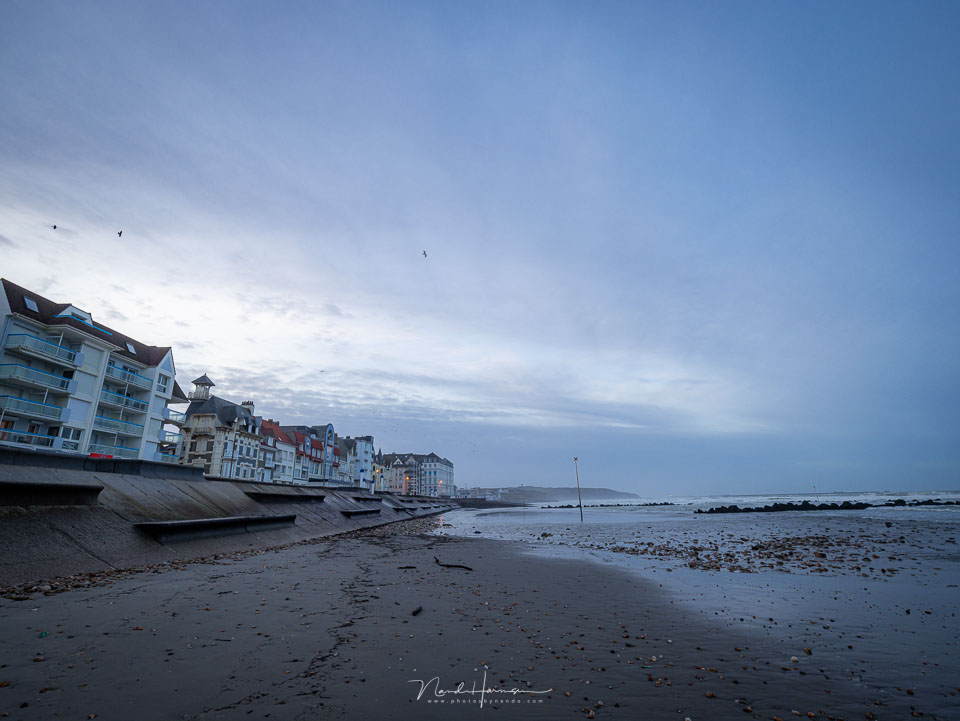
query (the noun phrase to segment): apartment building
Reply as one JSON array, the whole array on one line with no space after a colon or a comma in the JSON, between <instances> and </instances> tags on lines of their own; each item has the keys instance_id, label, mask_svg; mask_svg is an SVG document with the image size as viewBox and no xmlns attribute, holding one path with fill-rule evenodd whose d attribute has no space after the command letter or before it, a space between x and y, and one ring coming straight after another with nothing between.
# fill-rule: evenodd
<instances>
[{"instance_id":1,"label":"apartment building","mask_svg":"<svg viewBox=\"0 0 960 721\"><path fill-rule=\"evenodd\" d=\"M424 456L418 457L419 465L419 474L421 481L421 494L436 497L452 497L454 490L454 468L452 462L432 452Z\"/></svg>"},{"instance_id":2,"label":"apartment building","mask_svg":"<svg viewBox=\"0 0 960 721\"><path fill-rule=\"evenodd\" d=\"M454 465L449 460L431 452L427 454L404 453L400 454L382 454L383 464L389 479L389 486L391 491L404 494L438 497L451 497L454 489Z\"/></svg>"},{"instance_id":3,"label":"apartment building","mask_svg":"<svg viewBox=\"0 0 960 721\"><path fill-rule=\"evenodd\" d=\"M91 313L70 303L57 303L6 279L0 279L0 318L0 446L175 463L181 446L181 435L166 426L182 417L168 405L187 401L176 382L172 348L147 345L96 321Z\"/></svg>"}]
</instances>

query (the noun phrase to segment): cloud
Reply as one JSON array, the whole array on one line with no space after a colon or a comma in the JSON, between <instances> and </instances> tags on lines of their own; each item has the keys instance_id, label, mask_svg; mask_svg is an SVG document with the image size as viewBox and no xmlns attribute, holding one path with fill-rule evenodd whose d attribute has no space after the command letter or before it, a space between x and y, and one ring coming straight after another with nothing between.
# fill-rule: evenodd
<instances>
[{"instance_id":1,"label":"cloud","mask_svg":"<svg viewBox=\"0 0 960 721\"><path fill-rule=\"evenodd\" d=\"M0 246L17 247L15 243L4 235L0 234Z\"/></svg>"}]
</instances>

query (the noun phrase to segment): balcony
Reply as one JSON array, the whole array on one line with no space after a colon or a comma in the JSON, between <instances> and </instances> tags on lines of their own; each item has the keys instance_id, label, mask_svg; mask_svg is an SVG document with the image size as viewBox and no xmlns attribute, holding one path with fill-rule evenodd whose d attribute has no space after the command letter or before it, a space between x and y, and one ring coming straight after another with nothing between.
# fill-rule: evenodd
<instances>
[{"instance_id":1,"label":"balcony","mask_svg":"<svg viewBox=\"0 0 960 721\"><path fill-rule=\"evenodd\" d=\"M18 364L0 364L0 380L10 384L30 388L42 388L56 393L71 394L75 391L76 385L75 380L56 375Z\"/></svg>"},{"instance_id":2,"label":"balcony","mask_svg":"<svg viewBox=\"0 0 960 721\"><path fill-rule=\"evenodd\" d=\"M94 419L93 427L98 430L112 432L124 435L139 437L143 435L144 429L143 425L97 415Z\"/></svg>"},{"instance_id":3,"label":"balcony","mask_svg":"<svg viewBox=\"0 0 960 721\"><path fill-rule=\"evenodd\" d=\"M69 348L38 337L26 334L12 334L8 336L5 348L10 351L23 355L42 358L44 360L74 368L82 364L83 356Z\"/></svg>"},{"instance_id":4,"label":"balcony","mask_svg":"<svg viewBox=\"0 0 960 721\"><path fill-rule=\"evenodd\" d=\"M176 444L182 442L182 434L163 430L161 430L158 437L159 441L163 443Z\"/></svg>"},{"instance_id":5,"label":"balcony","mask_svg":"<svg viewBox=\"0 0 960 721\"><path fill-rule=\"evenodd\" d=\"M186 414L168 407L165 407L163 413L164 420L174 424L180 425L186 422Z\"/></svg>"},{"instance_id":6,"label":"balcony","mask_svg":"<svg viewBox=\"0 0 960 721\"><path fill-rule=\"evenodd\" d=\"M57 437L44 435L40 434L17 431L7 429L0 431L0 442L23 445L39 448L55 449L61 447L61 439Z\"/></svg>"},{"instance_id":7,"label":"balcony","mask_svg":"<svg viewBox=\"0 0 960 721\"><path fill-rule=\"evenodd\" d=\"M88 453L93 454L98 454L116 457L127 458L137 458L139 453L138 449L119 446L111 446L91 443L88 447Z\"/></svg>"},{"instance_id":8,"label":"balcony","mask_svg":"<svg viewBox=\"0 0 960 721\"><path fill-rule=\"evenodd\" d=\"M100 394L100 401L109 405L128 409L136 412L145 413L148 407L148 403L144 401L110 392L103 389Z\"/></svg>"},{"instance_id":9,"label":"balcony","mask_svg":"<svg viewBox=\"0 0 960 721\"><path fill-rule=\"evenodd\" d=\"M153 380L134 372L126 371L114 365L108 365L105 372L106 377L144 389L148 390L152 389L153 384Z\"/></svg>"},{"instance_id":10,"label":"balcony","mask_svg":"<svg viewBox=\"0 0 960 721\"><path fill-rule=\"evenodd\" d=\"M8 413L29 417L62 422L66 421L70 412L65 408L55 405L42 403L12 396L5 395L0 397L0 409L4 409Z\"/></svg>"}]
</instances>

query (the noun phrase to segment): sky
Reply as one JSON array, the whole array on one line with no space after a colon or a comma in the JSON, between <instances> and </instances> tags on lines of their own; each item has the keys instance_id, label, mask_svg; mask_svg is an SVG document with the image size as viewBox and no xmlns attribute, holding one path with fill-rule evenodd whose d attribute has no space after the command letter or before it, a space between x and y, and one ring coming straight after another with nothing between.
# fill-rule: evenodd
<instances>
[{"instance_id":1,"label":"sky","mask_svg":"<svg viewBox=\"0 0 960 721\"><path fill-rule=\"evenodd\" d=\"M384 452L435 452L454 461L458 486L573 485L576 454L583 484L658 495L960 488L960 5L954 2L238 2L5 2L0 3L0 275L147 343L173 347L181 386L207 372L224 398L256 401L256 413L287 423L332 423L341 435L373 435Z\"/></svg>"}]
</instances>

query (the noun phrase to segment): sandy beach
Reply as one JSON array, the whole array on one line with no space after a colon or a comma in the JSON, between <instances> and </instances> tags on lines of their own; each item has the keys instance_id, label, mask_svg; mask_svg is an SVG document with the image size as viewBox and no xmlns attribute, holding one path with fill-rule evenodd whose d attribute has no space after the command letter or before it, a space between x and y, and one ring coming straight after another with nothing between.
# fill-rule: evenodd
<instances>
[{"instance_id":1,"label":"sandy beach","mask_svg":"<svg viewBox=\"0 0 960 721\"><path fill-rule=\"evenodd\" d=\"M213 559L99 580L97 585L47 595L33 591L27 600L0 600L4 639L0 669L0 714L14 719L317 719L343 715L359 719L421 719L482 718L484 713L512 719L612 718L635 719L859 719L958 718L956 676L947 660L930 655L919 668L898 664L897 657L911 657L910 635L854 634L839 645L836 630L852 619L810 617L807 627L783 634L705 613L678 599L677 591L614 565L524 554L516 542L423 533L424 524L441 524L440 519L403 523L278 550ZM956 617L924 612L932 598L920 596L907 620L956 635ZM733 594L746 574L729 574Z\"/></svg>"}]
</instances>

